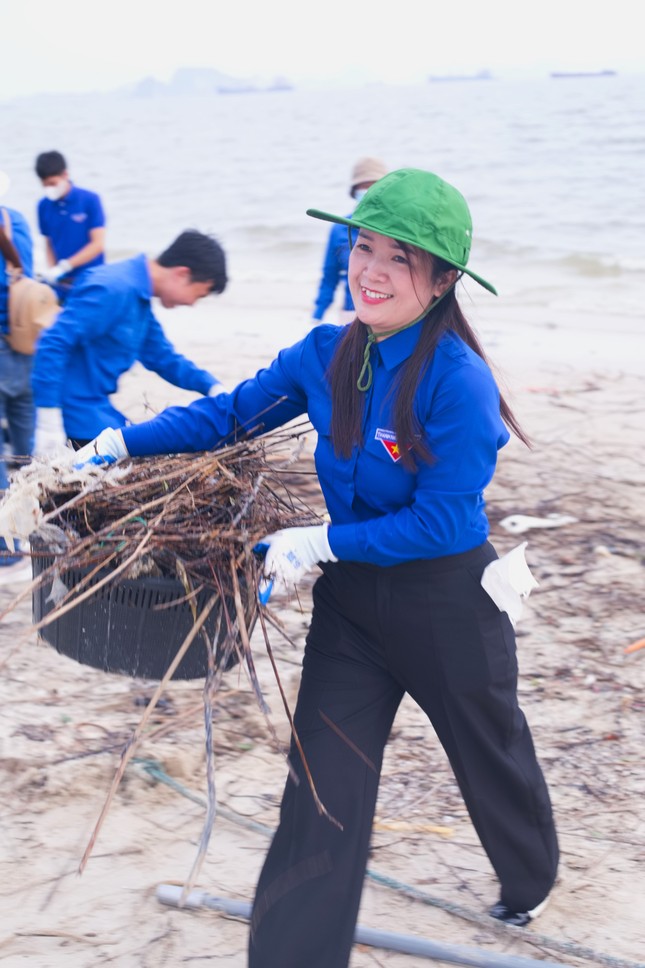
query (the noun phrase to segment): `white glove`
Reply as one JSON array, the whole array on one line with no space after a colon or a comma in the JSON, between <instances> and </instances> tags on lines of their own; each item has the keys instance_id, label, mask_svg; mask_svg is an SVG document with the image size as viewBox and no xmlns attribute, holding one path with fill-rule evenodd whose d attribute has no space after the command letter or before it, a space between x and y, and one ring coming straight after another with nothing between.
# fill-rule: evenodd
<instances>
[{"instance_id":1,"label":"white glove","mask_svg":"<svg viewBox=\"0 0 645 968\"><path fill-rule=\"evenodd\" d=\"M60 456L68 452L67 439L64 427L62 409L49 407L51 408L36 408L36 419L34 449L34 455L51 457Z\"/></svg>"},{"instance_id":2,"label":"white glove","mask_svg":"<svg viewBox=\"0 0 645 968\"><path fill-rule=\"evenodd\" d=\"M328 524L289 528L264 537L257 546L262 550L267 546L263 570L265 581L261 593L266 603L274 582L283 587L288 587L296 583L318 562L338 561L331 549L328 538Z\"/></svg>"},{"instance_id":3,"label":"white glove","mask_svg":"<svg viewBox=\"0 0 645 968\"><path fill-rule=\"evenodd\" d=\"M43 279L50 284L55 283L58 279L72 271L71 263L66 259L61 259L55 266L46 268L41 274Z\"/></svg>"},{"instance_id":4,"label":"white glove","mask_svg":"<svg viewBox=\"0 0 645 968\"><path fill-rule=\"evenodd\" d=\"M506 612L514 628L522 614L524 601L528 598L532 589L539 586L531 572L524 556L527 542L523 542L501 557L489 563L482 573L481 585L500 610Z\"/></svg>"},{"instance_id":5,"label":"white glove","mask_svg":"<svg viewBox=\"0 0 645 968\"><path fill-rule=\"evenodd\" d=\"M74 467L78 469L88 464L103 465L113 464L121 458L129 456L121 430L106 428L98 436L77 451L74 456Z\"/></svg>"},{"instance_id":6,"label":"white glove","mask_svg":"<svg viewBox=\"0 0 645 968\"><path fill-rule=\"evenodd\" d=\"M207 395L210 397L215 397L228 392L225 387L222 383L218 381L211 386L209 390Z\"/></svg>"}]
</instances>

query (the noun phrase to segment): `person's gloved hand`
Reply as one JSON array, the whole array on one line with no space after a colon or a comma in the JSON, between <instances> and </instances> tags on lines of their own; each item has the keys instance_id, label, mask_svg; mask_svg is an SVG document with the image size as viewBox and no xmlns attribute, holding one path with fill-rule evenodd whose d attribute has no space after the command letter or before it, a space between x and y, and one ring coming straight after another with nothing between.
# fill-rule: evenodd
<instances>
[{"instance_id":1,"label":"person's gloved hand","mask_svg":"<svg viewBox=\"0 0 645 968\"><path fill-rule=\"evenodd\" d=\"M62 410L58 408L36 408L36 419L34 449L34 455L52 457L68 453L67 438L64 427Z\"/></svg>"},{"instance_id":2,"label":"person's gloved hand","mask_svg":"<svg viewBox=\"0 0 645 968\"><path fill-rule=\"evenodd\" d=\"M256 546L256 550L266 550L263 568L263 581L260 588L260 600L266 603L275 583L285 588L297 583L317 562L338 561L331 549L328 538L328 524L289 528L264 537Z\"/></svg>"},{"instance_id":3,"label":"person's gloved hand","mask_svg":"<svg viewBox=\"0 0 645 968\"><path fill-rule=\"evenodd\" d=\"M228 392L226 388L222 383L218 381L211 386L208 392L208 397L215 397L221 394Z\"/></svg>"},{"instance_id":4,"label":"person's gloved hand","mask_svg":"<svg viewBox=\"0 0 645 968\"><path fill-rule=\"evenodd\" d=\"M74 456L74 468L79 469L89 464L101 466L115 463L118 459L129 456L121 430L106 428L98 436L78 450Z\"/></svg>"},{"instance_id":5,"label":"person's gloved hand","mask_svg":"<svg viewBox=\"0 0 645 968\"><path fill-rule=\"evenodd\" d=\"M55 266L46 268L41 274L44 281L50 284L54 283L63 276L71 272L73 267L68 259L61 259Z\"/></svg>"}]
</instances>

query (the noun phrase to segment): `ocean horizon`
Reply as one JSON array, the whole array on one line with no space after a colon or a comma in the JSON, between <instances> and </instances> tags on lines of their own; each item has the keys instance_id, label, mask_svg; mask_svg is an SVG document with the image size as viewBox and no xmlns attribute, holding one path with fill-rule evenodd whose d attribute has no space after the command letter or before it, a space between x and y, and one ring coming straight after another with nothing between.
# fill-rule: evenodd
<instances>
[{"instance_id":1,"label":"ocean horizon","mask_svg":"<svg viewBox=\"0 0 645 968\"><path fill-rule=\"evenodd\" d=\"M42 192L32 166L39 151L57 149L65 154L73 182L100 193L107 213L107 254L110 261L141 252L157 256L183 228L194 227L215 234L226 248L232 285L280 283L301 294L303 316L311 311L329 226L304 214L309 206L346 215L353 208L348 192L349 171L358 156L379 156L390 169L413 166L435 171L458 188L468 200L474 221L471 266L499 288L500 300L486 300L484 315L516 313L553 323L639 333L642 329L642 294L645 265L645 74L558 80L546 77L336 89L298 89L218 95L137 98L114 94L34 97L0 103L0 118L5 135L0 165L12 181L3 202L23 212L34 232L37 266L45 257L36 227L36 206ZM477 304L477 285L467 289Z\"/></svg>"}]
</instances>

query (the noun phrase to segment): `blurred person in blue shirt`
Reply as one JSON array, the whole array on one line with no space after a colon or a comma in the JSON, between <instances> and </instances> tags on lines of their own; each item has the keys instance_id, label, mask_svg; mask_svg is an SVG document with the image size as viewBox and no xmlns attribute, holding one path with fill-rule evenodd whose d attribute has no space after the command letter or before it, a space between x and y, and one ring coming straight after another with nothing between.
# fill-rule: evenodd
<instances>
[{"instance_id":1,"label":"blurred person in blue shirt","mask_svg":"<svg viewBox=\"0 0 645 968\"><path fill-rule=\"evenodd\" d=\"M0 434L0 498L8 485L7 467L3 452L7 443L15 456L31 456L34 436L34 405L31 384L33 356L15 352L6 341L9 329L8 306L9 272L13 269L22 269L23 274L31 278L33 269L33 250L31 234L24 216L13 208L1 207L0 212ZM21 561L19 557L0 554L0 565L10 565ZM0 552L6 551L5 539L0 539Z\"/></svg>"},{"instance_id":2,"label":"blurred person in blue shirt","mask_svg":"<svg viewBox=\"0 0 645 968\"><path fill-rule=\"evenodd\" d=\"M105 262L105 216L100 197L94 192L78 187L71 182L64 156L59 151L48 151L38 155L34 167L44 189L45 197L40 200L37 213L39 229L46 242L47 268L40 274L56 291L62 303L71 287L77 284L87 270Z\"/></svg>"},{"instance_id":3,"label":"blurred person in blue shirt","mask_svg":"<svg viewBox=\"0 0 645 968\"><path fill-rule=\"evenodd\" d=\"M215 395L223 390L222 384L209 372L200 368L176 351L152 311L151 300L156 296L165 308L193 305L208 294L223 292L227 282L224 250L215 239L195 230L186 230L155 260L142 255L98 267L88 272L72 291L53 325L44 332L38 342L32 378L36 412L35 455L55 455L65 449L68 438L80 446L95 436L104 428L125 426L128 419L111 404L110 396L116 392L119 378L137 361L175 386L206 395Z\"/></svg>"},{"instance_id":4,"label":"blurred person in blue shirt","mask_svg":"<svg viewBox=\"0 0 645 968\"><path fill-rule=\"evenodd\" d=\"M349 259L349 283L358 315L348 326L321 325L228 395L166 410L152 420L120 430L108 429L78 455L79 461L218 448L253 427L253 434L273 429L306 412L317 432L316 467L331 523L290 528L262 537L264 579L291 589L314 565L323 570L313 587L313 612L306 642L294 726L302 749L292 740L289 759L296 775L287 777L278 826L259 878L251 921L248 968L295 965L310 968L347 968L365 872L384 749L400 702L406 691L427 714L448 757L476 831L501 887L489 914L516 927L528 924L543 910L556 877L559 853L549 794L517 694L518 669L511 603L518 593L490 541L484 494L511 429L524 443L528 440L498 389L481 346L458 302L455 286L465 275L495 294L495 288L468 266L473 228L467 203L456 189L433 173L407 168L385 175L369 189L350 218L309 209L309 214L350 228L358 234ZM482 575L492 568L504 585L505 605L482 587ZM327 815L319 809L307 779L310 774Z\"/></svg>"},{"instance_id":5,"label":"blurred person in blue shirt","mask_svg":"<svg viewBox=\"0 0 645 968\"><path fill-rule=\"evenodd\" d=\"M312 319L312 323L316 325L321 322L328 308L333 304L336 291L339 284L343 284L344 294L343 308L341 312L341 321L346 322L354 307L347 277L347 272L350 246L348 229L345 225L334 224L330 231L323 261L322 273ZM357 204L368 189L388 171L380 159L365 157L358 160L353 167L350 178L350 195Z\"/></svg>"}]
</instances>

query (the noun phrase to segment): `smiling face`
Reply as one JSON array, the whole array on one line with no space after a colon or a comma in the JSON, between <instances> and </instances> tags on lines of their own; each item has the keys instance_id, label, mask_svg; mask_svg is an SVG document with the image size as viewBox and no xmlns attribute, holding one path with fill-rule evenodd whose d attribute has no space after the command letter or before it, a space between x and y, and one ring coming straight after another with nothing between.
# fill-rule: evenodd
<instances>
[{"instance_id":1,"label":"smiling face","mask_svg":"<svg viewBox=\"0 0 645 968\"><path fill-rule=\"evenodd\" d=\"M158 297L164 307L169 309L179 306L192 306L200 299L208 295L212 290L213 285L212 281L198 282L192 280L190 269L186 267L174 266L176 267L163 268L157 273L153 289L154 295Z\"/></svg>"},{"instance_id":2,"label":"smiling face","mask_svg":"<svg viewBox=\"0 0 645 968\"><path fill-rule=\"evenodd\" d=\"M431 258L419 250L408 248L407 253L398 241L362 228L350 255L348 273L349 286L358 316L376 334L400 328L420 317L453 280L445 278L457 275L451 272L434 279L431 268Z\"/></svg>"}]
</instances>

